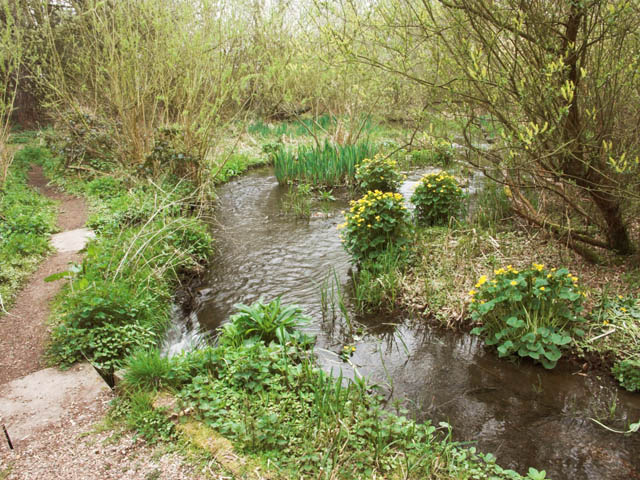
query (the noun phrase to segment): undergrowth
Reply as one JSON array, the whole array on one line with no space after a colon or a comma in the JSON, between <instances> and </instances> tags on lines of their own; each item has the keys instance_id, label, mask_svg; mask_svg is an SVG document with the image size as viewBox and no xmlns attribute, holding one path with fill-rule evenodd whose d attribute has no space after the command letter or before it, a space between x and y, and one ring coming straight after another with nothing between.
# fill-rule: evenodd
<instances>
[{"instance_id":1,"label":"undergrowth","mask_svg":"<svg viewBox=\"0 0 640 480\"><path fill-rule=\"evenodd\" d=\"M239 453L256 458L271 470L277 470L281 478L313 477L341 479L364 478L496 478L513 479L522 478L515 472L498 467L492 455L484 455L453 442L448 425L435 426L410 419L403 410L390 411L384 408L384 399L363 377L347 383L340 375L334 377L317 366L312 351L313 341L296 330L305 318L297 307L286 307L277 302L239 307L239 312L220 333L217 345L161 361L158 351L140 353L129 360L124 390L132 392L131 403L148 402L148 395L160 389L174 391L182 410L187 409L192 415L230 440ZM149 424L157 424L160 436L171 429L149 411L143 420L129 417L144 436Z\"/></svg>"},{"instance_id":2,"label":"undergrowth","mask_svg":"<svg viewBox=\"0 0 640 480\"><path fill-rule=\"evenodd\" d=\"M68 277L70 281L61 294L52 315L55 324L49 349L49 357L53 363L66 367L86 358L108 376L120 366L122 359L141 348L151 348L161 340L170 319L170 306L175 290L183 280L201 274L212 252L212 242L206 223L200 218L193 185L170 177L155 181L130 181L125 178L104 176L76 183L76 188L83 189L89 200L92 212L87 225L97 232L97 238L89 243L82 263L51 278Z\"/></svg>"},{"instance_id":3,"label":"undergrowth","mask_svg":"<svg viewBox=\"0 0 640 480\"><path fill-rule=\"evenodd\" d=\"M49 236L55 230L56 216L54 203L28 186L27 175L31 163L41 163L51 154L45 149L31 146L27 146L16 152L6 183L0 190L0 316L11 306L16 293L46 254L50 251Z\"/></svg>"}]
</instances>

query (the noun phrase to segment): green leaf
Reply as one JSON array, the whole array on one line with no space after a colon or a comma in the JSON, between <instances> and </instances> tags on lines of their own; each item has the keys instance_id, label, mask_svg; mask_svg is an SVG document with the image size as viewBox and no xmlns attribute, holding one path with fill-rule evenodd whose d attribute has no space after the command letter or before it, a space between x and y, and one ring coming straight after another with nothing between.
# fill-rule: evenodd
<instances>
[{"instance_id":1,"label":"green leaf","mask_svg":"<svg viewBox=\"0 0 640 480\"><path fill-rule=\"evenodd\" d=\"M556 348L552 347L545 351L544 356L549 360L555 363L558 359L559 360L562 355L560 351Z\"/></svg>"},{"instance_id":2,"label":"green leaf","mask_svg":"<svg viewBox=\"0 0 640 480\"><path fill-rule=\"evenodd\" d=\"M476 327L471 330L470 334L475 335L481 335L484 331L484 327Z\"/></svg>"},{"instance_id":3,"label":"green leaf","mask_svg":"<svg viewBox=\"0 0 640 480\"><path fill-rule=\"evenodd\" d=\"M69 271L65 271L61 272L55 273L46 277L45 277L44 281L50 283L48 282L53 282L62 279L67 279L72 278L73 272Z\"/></svg>"},{"instance_id":4,"label":"green leaf","mask_svg":"<svg viewBox=\"0 0 640 480\"><path fill-rule=\"evenodd\" d=\"M535 342L536 338L536 335L532 332L530 332L526 334L521 338L521 341L528 343L532 343Z\"/></svg>"}]
</instances>

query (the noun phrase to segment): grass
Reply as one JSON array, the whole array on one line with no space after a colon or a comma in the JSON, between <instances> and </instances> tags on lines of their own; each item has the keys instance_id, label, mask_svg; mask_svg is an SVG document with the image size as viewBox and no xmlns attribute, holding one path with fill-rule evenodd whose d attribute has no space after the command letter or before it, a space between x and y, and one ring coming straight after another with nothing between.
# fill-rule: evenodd
<instances>
[{"instance_id":1,"label":"grass","mask_svg":"<svg viewBox=\"0 0 640 480\"><path fill-rule=\"evenodd\" d=\"M0 315L3 315L12 304L18 291L43 258L50 252L49 237L56 227L56 211L54 203L28 186L27 175L30 163L41 163L48 155L48 151L37 147L26 146L16 152L15 157L10 169L7 181L0 191Z\"/></svg>"},{"instance_id":2,"label":"grass","mask_svg":"<svg viewBox=\"0 0 640 480\"><path fill-rule=\"evenodd\" d=\"M299 183L308 183L315 187L321 186L330 187L353 183L355 175L356 167L362 159L375 155L375 147L367 142L363 142L355 145L332 145L327 139L322 148L301 146L294 152L281 149L274 154L274 165L275 175L280 184Z\"/></svg>"}]
</instances>

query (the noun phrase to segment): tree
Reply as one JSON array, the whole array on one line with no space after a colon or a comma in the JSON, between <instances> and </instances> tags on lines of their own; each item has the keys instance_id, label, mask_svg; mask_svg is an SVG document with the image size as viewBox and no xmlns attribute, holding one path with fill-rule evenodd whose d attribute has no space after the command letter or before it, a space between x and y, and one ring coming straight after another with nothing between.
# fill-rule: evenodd
<instances>
[{"instance_id":1,"label":"tree","mask_svg":"<svg viewBox=\"0 0 640 480\"><path fill-rule=\"evenodd\" d=\"M635 0L574 0L562 2L547 0L385 0L372 6L371 20L351 30L349 40L336 28L335 33L351 46L353 58L409 79L423 86L426 104L463 121L463 132L468 148L477 153L481 160L473 162L492 178L506 185L515 211L530 222L550 232L590 258L596 258L591 247L604 248L626 255L635 251L629 235L629 197L638 198L637 176L629 175L628 168L638 163L640 107L638 84L640 7ZM494 134L496 144L488 150L476 148L469 133L478 125ZM361 32L363 28L370 30L364 37Z\"/></svg>"}]
</instances>

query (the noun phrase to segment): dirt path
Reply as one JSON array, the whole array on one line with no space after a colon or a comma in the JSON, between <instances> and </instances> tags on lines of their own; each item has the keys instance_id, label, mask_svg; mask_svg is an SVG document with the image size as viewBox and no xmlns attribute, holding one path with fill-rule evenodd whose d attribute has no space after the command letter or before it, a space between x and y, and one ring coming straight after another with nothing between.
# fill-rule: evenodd
<instances>
[{"instance_id":1,"label":"dirt path","mask_svg":"<svg viewBox=\"0 0 640 480\"><path fill-rule=\"evenodd\" d=\"M25 287L18 296L15 304L8 314L0 318L0 385L44 368L43 357L48 337L47 322L50 302L62 286L62 281L48 283L43 280L48 276L67 269L70 262L78 262L82 257L77 253L68 252L62 253L56 252L44 260L37 270L30 278ZM84 226L87 218L87 208L83 199L67 195L47 185L41 166L33 167L29 175L29 184L48 197L60 202L58 224L60 231L72 230Z\"/></svg>"}]
</instances>

